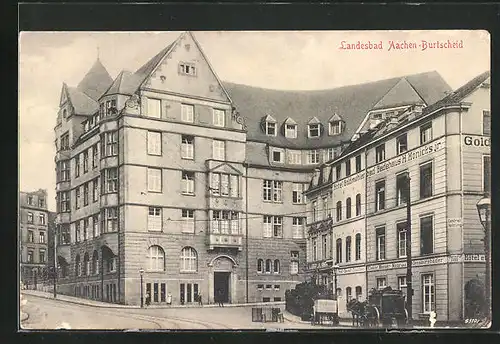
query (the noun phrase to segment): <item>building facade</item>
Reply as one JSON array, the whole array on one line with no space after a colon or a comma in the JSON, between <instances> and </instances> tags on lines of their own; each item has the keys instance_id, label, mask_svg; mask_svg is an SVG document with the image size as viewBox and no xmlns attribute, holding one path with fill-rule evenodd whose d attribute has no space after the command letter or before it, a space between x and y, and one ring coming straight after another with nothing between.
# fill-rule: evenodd
<instances>
[{"instance_id":1,"label":"building facade","mask_svg":"<svg viewBox=\"0 0 500 344\"><path fill-rule=\"evenodd\" d=\"M399 113L394 113L355 140L337 160L337 164L351 156L362 154L365 159L365 215L366 260L363 268L366 274L366 293L373 288L383 288L387 286L406 292L407 208L408 200L411 207L411 242L413 298L413 319L426 318L431 311L435 311L438 320L455 321L463 319L467 291L470 280L480 280L484 285L485 261L483 240L485 233L479 219L476 204L483 195L490 193L490 104L489 73L484 73L433 105L423 107L414 105ZM349 280L343 276L339 275L340 286ZM336 254L340 255L341 245L336 245ZM409 194L406 183L408 175L410 179Z\"/></svg>"},{"instance_id":2,"label":"building facade","mask_svg":"<svg viewBox=\"0 0 500 344\"><path fill-rule=\"evenodd\" d=\"M231 303L284 300L285 292L306 278L306 246L305 231L308 214L304 192L317 166L336 157L362 122L363 114L401 82L399 78L323 91L277 91L224 82L219 79L192 33L184 33L135 72L122 71L113 81L99 59L75 89L63 84L56 128L57 202L58 289L60 293L126 304L140 304L141 295L149 295L153 304L165 303L170 293L173 304L191 304L201 295L203 302L214 303L216 295ZM442 92L450 88L436 72L408 77L418 88L424 80L432 80ZM358 94L367 95L354 101Z\"/></svg>"},{"instance_id":3,"label":"building facade","mask_svg":"<svg viewBox=\"0 0 500 344\"><path fill-rule=\"evenodd\" d=\"M20 275L21 281L26 287L35 288L42 280L48 261L48 233L49 213L47 209L47 191L42 189L32 192L25 192L21 191L19 197L19 242L20 254L19 258L20 266Z\"/></svg>"}]
</instances>

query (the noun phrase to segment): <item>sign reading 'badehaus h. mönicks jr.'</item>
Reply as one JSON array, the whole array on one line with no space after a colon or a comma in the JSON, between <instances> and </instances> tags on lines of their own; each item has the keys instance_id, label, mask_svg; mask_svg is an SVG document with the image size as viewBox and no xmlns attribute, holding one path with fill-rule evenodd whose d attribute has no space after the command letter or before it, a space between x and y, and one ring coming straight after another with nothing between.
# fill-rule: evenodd
<instances>
[{"instance_id":1,"label":"sign reading 'badehaus h. m\u00f6nicks jr.'","mask_svg":"<svg viewBox=\"0 0 500 344\"><path fill-rule=\"evenodd\" d=\"M392 159L386 162L381 163L373 167L367 169L367 178L381 172L388 170L411 161L420 159L420 158L436 152L441 150L445 148L445 138L443 137L424 146L414 149Z\"/></svg>"}]
</instances>

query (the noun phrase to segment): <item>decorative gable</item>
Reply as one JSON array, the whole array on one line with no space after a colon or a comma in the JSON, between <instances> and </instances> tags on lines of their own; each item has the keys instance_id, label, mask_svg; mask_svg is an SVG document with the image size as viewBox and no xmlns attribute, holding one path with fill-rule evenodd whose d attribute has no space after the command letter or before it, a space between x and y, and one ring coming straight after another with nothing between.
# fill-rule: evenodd
<instances>
[{"instance_id":1,"label":"decorative gable","mask_svg":"<svg viewBox=\"0 0 500 344\"><path fill-rule=\"evenodd\" d=\"M60 102L59 106L63 106L69 99L67 83L63 83L62 89L61 88Z\"/></svg>"},{"instance_id":2,"label":"decorative gable","mask_svg":"<svg viewBox=\"0 0 500 344\"><path fill-rule=\"evenodd\" d=\"M297 122L290 117L288 117L285 121L284 123L287 125L297 125Z\"/></svg>"},{"instance_id":3,"label":"decorative gable","mask_svg":"<svg viewBox=\"0 0 500 344\"><path fill-rule=\"evenodd\" d=\"M210 171L208 172L215 173L235 174L240 175L240 176L244 174L239 170L233 166L227 163L223 163L219 164L208 170Z\"/></svg>"},{"instance_id":4,"label":"decorative gable","mask_svg":"<svg viewBox=\"0 0 500 344\"><path fill-rule=\"evenodd\" d=\"M155 67L142 68L139 70L147 72L142 88L196 96L203 98L230 103L231 99L225 89L193 35L189 33L184 33L173 43L162 52L159 56L155 56L149 63Z\"/></svg>"},{"instance_id":5,"label":"decorative gable","mask_svg":"<svg viewBox=\"0 0 500 344\"><path fill-rule=\"evenodd\" d=\"M313 118L309 120L308 124L310 125L311 124L321 124L320 120L316 117L313 117Z\"/></svg>"}]
</instances>

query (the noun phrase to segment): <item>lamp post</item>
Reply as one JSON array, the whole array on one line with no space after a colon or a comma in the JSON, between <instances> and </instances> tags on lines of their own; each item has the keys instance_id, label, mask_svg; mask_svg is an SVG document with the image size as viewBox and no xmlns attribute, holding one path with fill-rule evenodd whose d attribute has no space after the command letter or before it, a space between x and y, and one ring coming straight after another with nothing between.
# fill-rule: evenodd
<instances>
[{"instance_id":1,"label":"lamp post","mask_svg":"<svg viewBox=\"0 0 500 344\"><path fill-rule=\"evenodd\" d=\"M58 275L57 262L57 242L59 230L58 231L59 222L57 218L56 217L54 224L54 226L55 224L53 236L54 234L54 260L53 265L54 263L53 270L53 295L55 299L57 296L57 279Z\"/></svg>"},{"instance_id":2,"label":"lamp post","mask_svg":"<svg viewBox=\"0 0 500 344\"><path fill-rule=\"evenodd\" d=\"M339 267L337 263L336 262L333 266L334 274L334 279L335 297L337 306L336 309L336 315L338 319L338 301L337 284L337 270Z\"/></svg>"},{"instance_id":3,"label":"lamp post","mask_svg":"<svg viewBox=\"0 0 500 344\"><path fill-rule=\"evenodd\" d=\"M143 307L144 302L143 297L143 275L144 271L141 267L139 271L140 275L140 303L142 309Z\"/></svg>"},{"instance_id":4,"label":"lamp post","mask_svg":"<svg viewBox=\"0 0 500 344\"><path fill-rule=\"evenodd\" d=\"M491 305L490 300L491 296L490 293L491 287L490 278L490 239L491 235L490 216L491 200L486 193L483 198L480 199L476 205L481 223L485 231L484 239L485 263L485 298L486 312L488 319L491 319Z\"/></svg>"}]
</instances>

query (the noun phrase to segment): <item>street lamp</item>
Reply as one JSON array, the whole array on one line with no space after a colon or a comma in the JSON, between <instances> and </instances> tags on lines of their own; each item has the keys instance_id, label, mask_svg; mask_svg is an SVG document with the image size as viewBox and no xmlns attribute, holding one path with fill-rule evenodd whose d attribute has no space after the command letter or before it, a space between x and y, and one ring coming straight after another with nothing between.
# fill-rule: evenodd
<instances>
[{"instance_id":1,"label":"street lamp","mask_svg":"<svg viewBox=\"0 0 500 344\"><path fill-rule=\"evenodd\" d=\"M490 218L491 200L486 193L483 198L480 199L476 205L481 223L485 231L484 241L485 261L486 268L485 269L485 301L487 309L486 312L489 320L490 318L491 307L490 302L490 291L491 287L490 282L490 241L491 233L490 222Z\"/></svg>"},{"instance_id":2,"label":"street lamp","mask_svg":"<svg viewBox=\"0 0 500 344\"><path fill-rule=\"evenodd\" d=\"M142 309L143 307L143 302L144 304L143 297L143 277L144 271L141 267L139 271L140 275L140 304Z\"/></svg>"},{"instance_id":3,"label":"street lamp","mask_svg":"<svg viewBox=\"0 0 500 344\"><path fill-rule=\"evenodd\" d=\"M337 284L337 271L339 267L339 266L336 262L333 266L334 274L334 279L335 297L337 306L336 309L336 315L338 319L338 301Z\"/></svg>"}]
</instances>

